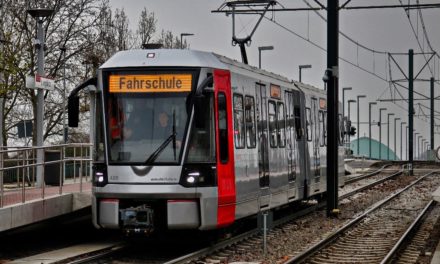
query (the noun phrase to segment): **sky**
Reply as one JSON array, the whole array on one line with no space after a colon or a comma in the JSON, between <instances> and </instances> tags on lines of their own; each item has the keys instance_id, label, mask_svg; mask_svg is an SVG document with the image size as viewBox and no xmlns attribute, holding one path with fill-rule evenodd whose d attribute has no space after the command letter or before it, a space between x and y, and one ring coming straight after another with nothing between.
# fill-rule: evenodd
<instances>
[{"instance_id":1,"label":"sky","mask_svg":"<svg viewBox=\"0 0 440 264\"><path fill-rule=\"evenodd\" d=\"M251 45L247 49L249 64L258 66L258 46L274 46L274 50L261 52L262 68L295 80L299 77L298 65L311 64L312 69L302 69L302 81L322 89L323 85L322 77L326 68L326 23L313 11L302 11L298 12L268 12L253 36ZM110 0L111 8L123 8L129 17L131 28L135 32L141 10L145 7L150 12L154 12L158 20L158 29L170 30L179 37L181 33L193 33L195 36L185 37L191 49L213 52L241 61L239 46L232 46L232 18L223 14L210 12L220 7L224 0ZM421 46L428 52L427 42L424 38L422 23L417 11L410 11L414 33L404 8L390 9L340 10L340 31L356 42L373 50L394 53L407 53L410 48L417 53L422 52L414 34L419 36ZM407 74L408 59L406 55L392 55L400 66L393 65L389 68L389 56L380 53L368 51L349 41L340 34L339 40L340 70L339 88L352 86L353 90L346 93L346 99L356 99L356 95L367 95L366 99L361 99L360 108L360 122L368 122L368 102L391 98L394 93L398 99L398 91L407 99L408 92L400 87L397 92L389 87L389 83L381 79L389 79L390 73L394 80L405 78L399 67ZM431 45L436 52L440 51L440 30L438 26L440 14L440 8L423 10L421 12L425 28ZM378 107L373 107L372 120L378 121L378 108L387 108L388 112L383 112L382 119L386 119L387 113L394 113L397 118L407 122L407 103L378 102ZM252 15L236 16L238 37L244 37L251 32L258 18ZM400 5L399 0L353 0L347 6L386 5ZM419 119L415 118L415 128L425 139L429 140L429 118ZM296 1L280 0L279 3L286 7L307 7L305 1L316 7L315 1L308 0ZM429 96L429 82L415 82L415 91ZM425 65L425 56L415 55L414 75ZM437 56L429 64L435 78L439 80L439 60ZM352 104L351 118L355 124L357 120L356 106ZM368 136L368 126L362 123L360 136ZM430 71L426 68L419 77L425 79L432 77ZM415 101L416 114L419 112L418 102L429 107L429 101ZM372 136L378 140L378 126L372 126ZM382 126L382 142L386 142L386 126ZM421 4L440 2L433 0L420 0ZM435 147L440 146L440 136L436 134ZM393 144L394 122L391 122L391 140ZM400 135L400 121L398 121L397 134ZM429 108L420 107L428 115ZM440 105L437 101L434 106L440 111ZM326 11L319 12L325 19ZM440 113L437 122L440 126ZM320 0L325 6L327 1ZM435 90L440 87L436 83ZM370 73L377 74L379 78ZM436 90L435 95L440 95ZM405 81L402 85L407 86Z\"/></svg>"}]
</instances>

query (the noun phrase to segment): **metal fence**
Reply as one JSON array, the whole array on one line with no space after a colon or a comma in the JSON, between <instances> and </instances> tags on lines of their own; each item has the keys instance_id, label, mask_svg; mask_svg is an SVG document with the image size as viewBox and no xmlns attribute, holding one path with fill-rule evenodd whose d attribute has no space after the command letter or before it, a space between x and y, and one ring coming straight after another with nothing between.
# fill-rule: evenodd
<instances>
[{"instance_id":1,"label":"metal fence","mask_svg":"<svg viewBox=\"0 0 440 264\"><path fill-rule=\"evenodd\" d=\"M65 144L59 145L40 147L17 147L0 150L0 208L18 203L23 203L28 201L66 193L89 191L91 188L91 144ZM41 163L37 163L37 153L40 149L44 152L44 157ZM37 179L37 170L41 170L41 179Z\"/></svg>"}]
</instances>

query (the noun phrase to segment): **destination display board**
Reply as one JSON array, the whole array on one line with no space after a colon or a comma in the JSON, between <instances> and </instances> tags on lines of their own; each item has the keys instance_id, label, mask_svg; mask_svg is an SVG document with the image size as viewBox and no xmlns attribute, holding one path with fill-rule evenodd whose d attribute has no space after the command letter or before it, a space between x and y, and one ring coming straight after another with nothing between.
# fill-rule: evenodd
<instances>
[{"instance_id":1,"label":"destination display board","mask_svg":"<svg viewBox=\"0 0 440 264\"><path fill-rule=\"evenodd\" d=\"M161 74L143 75L137 74L135 75L110 75L109 80L109 93L145 93L168 92L190 92L192 84L192 74Z\"/></svg>"}]
</instances>

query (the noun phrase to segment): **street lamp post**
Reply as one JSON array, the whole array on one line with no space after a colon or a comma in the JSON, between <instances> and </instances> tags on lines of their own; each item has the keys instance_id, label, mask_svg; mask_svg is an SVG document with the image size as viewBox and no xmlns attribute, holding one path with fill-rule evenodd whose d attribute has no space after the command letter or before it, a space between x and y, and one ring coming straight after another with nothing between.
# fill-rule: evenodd
<instances>
[{"instance_id":1,"label":"street lamp post","mask_svg":"<svg viewBox=\"0 0 440 264\"><path fill-rule=\"evenodd\" d=\"M366 95L358 95L357 98L357 130L357 154L359 157L360 153L360 144L359 140L360 136L360 109L359 111L360 105L360 98L366 98Z\"/></svg>"},{"instance_id":2,"label":"street lamp post","mask_svg":"<svg viewBox=\"0 0 440 264\"><path fill-rule=\"evenodd\" d=\"M51 16L55 11L52 9L28 9L27 11L31 16L37 20L37 38L35 44L36 49L38 50L37 59L37 74L44 77L45 75L44 69L45 43L45 34L43 24L43 18ZM36 146L41 147L43 146L44 137L43 134L43 126L44 104L44 89L38 89L37 96L36 127ZM36 170L37 178L36 186L41 187L43 183L43 169L41 166L37 166ZM42 147L37 150L37 164L43 164L43 157L44 155Z\"/></svg>"},{"instance_id":3,"label":"street lamp post","mask_svg":"<svg viewBox=\"0 0 440 264\"><path fill-rule=\"evenodd\" d=\"M180 36L180 45L181 47L179 48L183 49L183 37L186 36L192 36L195 34L191 33L181 33Z\"/></svg>"},{"instance_id":4,"label":"street lamp post","mask_svg":"<svg viewBox=\"0 0 440 264\"><path fill-rule=\"evenodd\" d=\"M425 141L425 145L424 154L425 152L424 159L427 160L428 160L429 156L428 158L428 153L430 145L428 140Z\"/></svg>"},{"instance_id":5,"label":"street lamp post","mask_svg":"<svg viewBox=\"0 0 440 264\"><path fill-rule=\"evenodd\" d=\"M345 118L346 117L345 114L345 91L348 90L352 90L352 87L344 87L346 88L342 88L342 104L343 102L342 106L343 118ZM345 141L347 140L348 136L344 138L344 142ZM346 149L347 148L346 143L346 141L344 145ZM347 117L347 119L347 123L349 119ZM347 127L346 125L345 128ZM347 132L349 132L348 130Z\"/></svg>"},{"instance_id":6,"label":"street lamp post","mask_svg":"<svg viewBox=\"0 0 440 264\"><path fill-rule=\"evenodd\" d=\"M348 119L350 123L351 124L350 110L350 104L352 103L356 103L356 101L354 100L349 100L347 101L348 105ZM350 150L350 136L351 138L350 132L350 128L349 129L349 130L347 134L347 142ZM351 126L350 124L350 126L351 128Z\"/></svg>"},{"instance_id":7,"label":"street lamp post","mask_svg":"<svg viewBox=\"0 0 440 264\"><path fill-rule=\"evenodd\" d=\"M301 73L302 69L307 69L313 67L310 65L299 65L299 82L303 81L302 80L301 75L302 77Z\"/></svg>"},{"instance_id":8,"label":"street lamp post","mask_svg":"<svg viewBox=\"0 0 440 264\"><path fill-rule=\"evenodd\" d=\"M371 160L372 156L372 151L371 134L371 108L373 105L377 105L377 103L375 102L370 102L369 105L369 157Z\"/></svg>"},{"instance_id":9,"label":"street lamp post","mask_svg":"<svg viewBox=\"0 0 440 264\"><path fill-rule=\"evenodd\" d=\"M381 155L382 143L382 118L381 120L382 115L382 111L384 111L388 109L386 108L380 108L379 111L379 157L380 161L382 159Z\"/></svg>"},{"instance_id":10,"label":"street lamp post","mask_svg":"<svg viewBox=\"0 0 440 264\"><path fill-rule=\"evenodd\" d=\"M408 160L408 140L409 126L406 126L406 130L405 143L405 160Z\"/></svg>"},{"instance_id":11,"label":"street lamp post","mask_svg":"<svg viewBox=\"0 0 440 264\"><path fill-rule=\"evenodd\" d=\"M396 121L400 120L400 118L395 118L394 121L394 160L396 160L397 153L396 140Z\"/></svg>"},{"instance_id":12,"label":"street lamp post","mask_svg":"<svg viewBox=\"0 0 440 264\"><path fill-rule=\"evenodd\" d=\"M417 138L419 134L417 131L415 134L414 132L414 139L415 137L414 143L414 147L416 156L417 158Z\"/></svg>"},{"instance_id":13,"label":"street lamp post","mask_svg":"<svg viewBox=\"0 0 440 264\"><path fill-rule=\"evenodd\" d=\"M272 46L260 46L262 47L258 47L259 53L259 69L261 69L261 51L268 50L272 50L275 48Z\"/></svg>"},{"instance_id":14,"label":"street lamp post","mask_svg":"<svg viewBox=\"0 0 440 264\"><path fill-rule=\"evenodd\" d=\"M67 50L65 46L63 46L59 48L63 54L63 61L64 59L63 68L63 119L63 134L64 144L68 143L67 142L68 134L66 119L66 50Z\"/></svg>"},{"instance_id":15,"label":"street lamp post","mask_svg":"<svg viewBox=\"0 0 440 264\"><path fill-rule=\"evenodd\" d=\"M408 123L404 122L401 122L400 129L401 127L400 132L400 159L403 160L403 155L402 151L403 139L402 141L403 137L403 125ZM406 141L405 144L407 144Z\"/></svg>"},{"instance_id":16,"label":"street lamp post","mask_svg":"<svg viewBox=\"0 0 440 264\"><path fill-rule=\"evenodd\" d=\"M389 152L390 148L389 140L390 134L390 116L394 116L394 113L388 113L387 126L387 160L390 160Z\"/></svg>"}]
</instances>

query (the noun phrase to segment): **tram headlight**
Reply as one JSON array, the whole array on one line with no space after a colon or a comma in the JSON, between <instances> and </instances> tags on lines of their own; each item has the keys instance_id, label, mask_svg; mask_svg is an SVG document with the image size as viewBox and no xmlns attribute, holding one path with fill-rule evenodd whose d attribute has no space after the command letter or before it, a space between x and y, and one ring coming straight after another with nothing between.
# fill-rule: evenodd
<instances>
[{"instance_id":1,"label":"tram headlight","mask_svg":"<svg viewBox=\"0 0 440 264\"><path fill-rule=\"evenodd\" d=\"M195 181L195 177L191 176L189 176L186 178L186 182L190 184L193 184Z\"/></svg>"},{"instance_id":2,"label":"tram headlight","mask_svg":"<svg viewBox=\"0 0 440 264\"><path fill-rule=\"evenodd\" d=\"M103 183L104 181L104 174L101 172L96 172L96 176L98 184L99 183Z\"/></svg>"},{"instance_id":3,"label":"tram headlight","mask_svg":"<svg viewBox=\"0 0 440 264\"><path fill-rule=\"evenodd\" d=\"M185 187L211 187L216 186L216 167L211 164L185 164L183 168L180 180L180 184Z\"/></svg>"},{"instance_id":4,"label":"tram headlight","mask_svg":"<svg viewBox=\"0 0 440 264\"><path fill-rule=\"evenodd\" d=\"M100 164L94 164L93 167L93 185L98 187L102 187L106 185L108 183L106 167L105 164L98 163Z\"/></svg>"},{"instance_id":5,"label":"tram headlight","mask_svg":"<svg viewBox=\"0 0 440 264\"><path fill-rule=\"evenodd\" d=\"M200 177L200 173L198 172L191 172L187 174L186 181L187 183L192 184L196 183L196 182L199 178Z\"/></svg>"}]
</instances>

